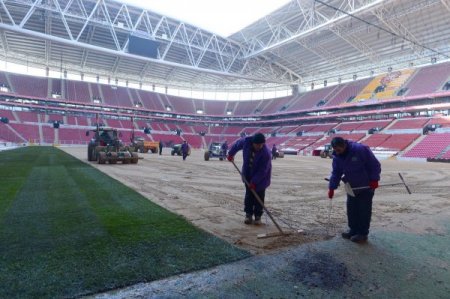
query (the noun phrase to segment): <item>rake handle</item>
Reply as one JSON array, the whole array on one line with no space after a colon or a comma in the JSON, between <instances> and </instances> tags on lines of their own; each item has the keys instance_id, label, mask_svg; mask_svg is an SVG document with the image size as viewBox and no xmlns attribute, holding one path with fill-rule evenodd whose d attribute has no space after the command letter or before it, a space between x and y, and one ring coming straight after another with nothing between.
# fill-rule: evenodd
<instances>
[{"instance_id":1,"label":"rake handle","mask_svg":"<svg viewBox=\"0 0 450 299\"><path fill-rule=\"evenodd\" d=\"M231 162L242 178L247 187L248 187L255 197L260 205L262 206L264 210L275 225L281 234L284 234L283 230L281 228L275 220L269 210L265 207L264 203L256 192L256 191L250 188L250 185L246 178L242 175L242 173L233 160Z\"/></svg>"},{"instance_id":2,"label":"rake handle","mask_svg":"<svg viewBox=\"0 0 450 299\"><path fill-rule=\"evenodd\" d=\"M404 180L402 175L400 174L402 173L398 173L399 176L406 189L409 194L413 194L412 193Z\"/></svg>"},{"instance_id":3,"label":"rake handle","mask_svg":"<svg viewBox=\"0 0 450 299\"><path fill-rule=\"evenodd\" d=\"M401 173L398 173L399 176L402 181L402 183L398 183L388 184L379 185L378 187L382 187L391 186L401 185L405 186L406 190L407 190L408 194L412 194L411 190L409 188L406 184ZM352 190L359 190L368 189L371 187L367 186L363 186L365 187L360 187L352 188ZM330 181L329 178L324 178L324 180L329 181Z\"/></svg>"}]
</instances>

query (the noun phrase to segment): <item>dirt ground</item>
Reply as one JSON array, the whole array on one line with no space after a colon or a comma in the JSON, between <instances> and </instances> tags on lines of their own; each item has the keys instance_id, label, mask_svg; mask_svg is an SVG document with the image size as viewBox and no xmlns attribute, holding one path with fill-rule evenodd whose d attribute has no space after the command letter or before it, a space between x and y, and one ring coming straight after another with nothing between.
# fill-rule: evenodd
<instances>
[{"instance_id":1,"label":"dirt ground","mask_svg":"<svg viewBox=\"0 0 450 299\"><path fill-rule=\"evenodd\" d=\"M90 164L135 190L150 200L165 208L183 216L195 225L227 241L256 254L270 252L278 249L310 242L327 239L346 229L345 194L342 187L337 191L332 202L329 226L328 217L330 202L327 197L327 182L323 179L329 176L332 160L315 157L289 156L273 161L272 184L266 192L266 205L284 230L289 231L304 230L302 234L295 234L285 237L258 239L257 234L276 232L276 228L268 217L263 216L263 226L245 225L243 207L244 187L238 174L230 162L217 160L203 161L203 151L194 150L185 162L178 156L170 156L169 149L164 149L162 156L154 154L141 154L144 158L136 165L106 165ZM373 209L372 227L387 230L423 234L430 233L439 234L445 232L445 228L440 227L440 219L447 219L450 214L450 164L409 162L393 160L382 160L382 184L386 184L400 182L398 171L402 173L413 194L409 196L403 187L399 186L379 188L376 192ZM62 150L88 163L85 147L63 147ZM239 152L236 156L236 162L240 167L242 159Z\"/></svg>"}]
</instances>

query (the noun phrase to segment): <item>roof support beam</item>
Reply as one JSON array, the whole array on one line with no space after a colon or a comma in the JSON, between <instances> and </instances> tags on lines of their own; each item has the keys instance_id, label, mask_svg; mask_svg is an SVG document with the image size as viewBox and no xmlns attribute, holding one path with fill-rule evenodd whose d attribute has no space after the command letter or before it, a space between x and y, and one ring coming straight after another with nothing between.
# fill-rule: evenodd
<instances>
[{"instance_id":1,"label":"roof support beam","mask_svg":"<svg viewBox=\"0 0 450 299\"><path fill-rule=\"evenodd\" d=\"M298 31L286 38L279 40L272 38L270 39L271 43L266 43L259 40L251 40L248 46L251 52L246 55L245 58L249 58L257 56L274 49L310 35L315 32L325 29L332 25L340 22L351 17L345 14L335 15L331 17L328 17L323 14L316 13L316 6L307 6L301 1L297 1L300 10L305 22L303 22ZM373 9L384 2L390 0L374 0L364 5L360 5L357 9L354 5L354 1L348 0L342 0L341 6L347 5L349 14L356 14ZM261 44L258 48L257 44Z\"/></svg>"},{"instance_id":2,"label":"roof support beam","mask_svg":"<svg viewBox=\"0 0 450 299\"><path fill-rule=\"evenodd\" d=\"M441 2L443 5L447 10L448 11L450 12L450 1L448 0L441 0Z\"/></svg>"},{"instance_id":3,"label":"roof support beam","mask_svg":"<svg viewBox=\"0 0 450 299\"><path fill-rule=\"evenodd\" d=\"M373 10L373 14L390 30L400 36L404 37L413 42L407 42L411 47L414 52L419 57L423 55L424 50L416 45L421 44L415 37L397 17L390 14L388 10L385 6L381 6L378 8ZM442 0L440 1L446 1Z\"/></svg>"},{"instance_id":4,"label":"roof support beam","mask_svg":"<svg viewBox=\"0 0 450 299\"><path fill-rule=\"evenodd\" d=\"M117 51L90 44L73 41L55 36L50 36L43 33L22 28L15 26L0 23L0 29L11 31L45 40L52 41L84 49L121 57L133 59L145 62L150 62L168 66L176 67L189 70L217 75L243 79L259 82L285 84L288 82L273 78L268 78L267 76L257 77L249 75L243 75L236 73L228 73L211 69L199 68L174 62L144 57L124 52Z\"/></svg>"}]
</instances>

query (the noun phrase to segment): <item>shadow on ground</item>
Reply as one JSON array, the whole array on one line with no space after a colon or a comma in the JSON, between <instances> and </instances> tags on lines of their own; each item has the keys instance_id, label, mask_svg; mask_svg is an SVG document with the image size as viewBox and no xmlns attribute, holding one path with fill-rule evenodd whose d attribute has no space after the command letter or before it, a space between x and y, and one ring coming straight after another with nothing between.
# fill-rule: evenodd
<instances>
[{"instance_id":1,"label":"shadow on ground","mask_svg":"<svg viewBox=\"0 0 450 299\"><path fill-rule=\"evenodd\" d=\"M359 245L337 237L327 241L308 244L273 254L256 256L231 264L219 266L206 271L196 272L146 284L140 284L121 290L97 295L98 298L172 298L176 297L199 298L209 297L216 298L352 298L360 297L381 298L449 298L450 290L450 223L446 223L446 234L424 234L420 235L396 232L374 231L367 245Z\"/></svg>"}]
</instances>

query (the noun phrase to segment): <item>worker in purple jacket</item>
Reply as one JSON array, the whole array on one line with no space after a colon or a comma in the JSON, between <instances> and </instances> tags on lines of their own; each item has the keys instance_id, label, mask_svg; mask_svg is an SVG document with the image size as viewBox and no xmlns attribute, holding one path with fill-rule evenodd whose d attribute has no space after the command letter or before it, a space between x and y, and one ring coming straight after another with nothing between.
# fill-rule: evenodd
<instances>
[{"instance_id":1,"label":"worker in purple jacket","mask_svg":"<svg viewBox=\"0 0 450 299\"><path fill-rule=\"evenodd\" d=\"M187 155L188 157L189 149L189 144L188 146L186 139L181 146L182 153L183 159L183 161L186 160Z\"/></svg>"},{"instance_id":2,"label":"worker in purple jacket","mask_svg":"<svg viewBox=\"0 0 450 299\"><path fill-rule=\"evenodd\" d=\"M263 213L263 208L257 200L251 190L255 191L264 203L265 191L270 185L271 179L271 171L272 167L271 162L271 153L265 142L265 135L258 133L253 136L245 137L237 141L231 148L227 158L230 162L234 161L234 156L239 150L243 150L243 159L242 174L249 183L249 186L245 185L246 190L244 202L245 206L244 210L246 214L244 224L251 224L253 220L252 218L254 215L254 224L258 225L261 224L261 217Z\"/></svg>"},{"instance_id":3,"label":"worker in purple jacket","mask_svg":"<svg viewBox=\"0 0 450 299\"><path fill-rule=\"evenodd\" d=\"M328 196L331 200L334 195L334 190L338 188L341 178L344 183L349 183L351 188L368 187L356 190L353 190L355 197L347 195L347 212L349 231L342 233L342 237L358 243L363 243L367 241L370 225L372 210L372 201L375 189L378 188L378 182L380 179L381 168L379 162L368 146L346 140L340 137L334 137L331 142L334 151L333 156L332 171L330 179Z\"/></svg>"},{"instance_id":4,"label":"worker in purple jacket","mask_svg":"<svg viewBox=\"0 0 450 299\"><path fill-rule=\"evenodd\" d=\"M228 149L228 144L226 139L223 144L221 146L221 154L223 158L224 156L224 159L227 155Z\"/></svg>"}]
</instances>

